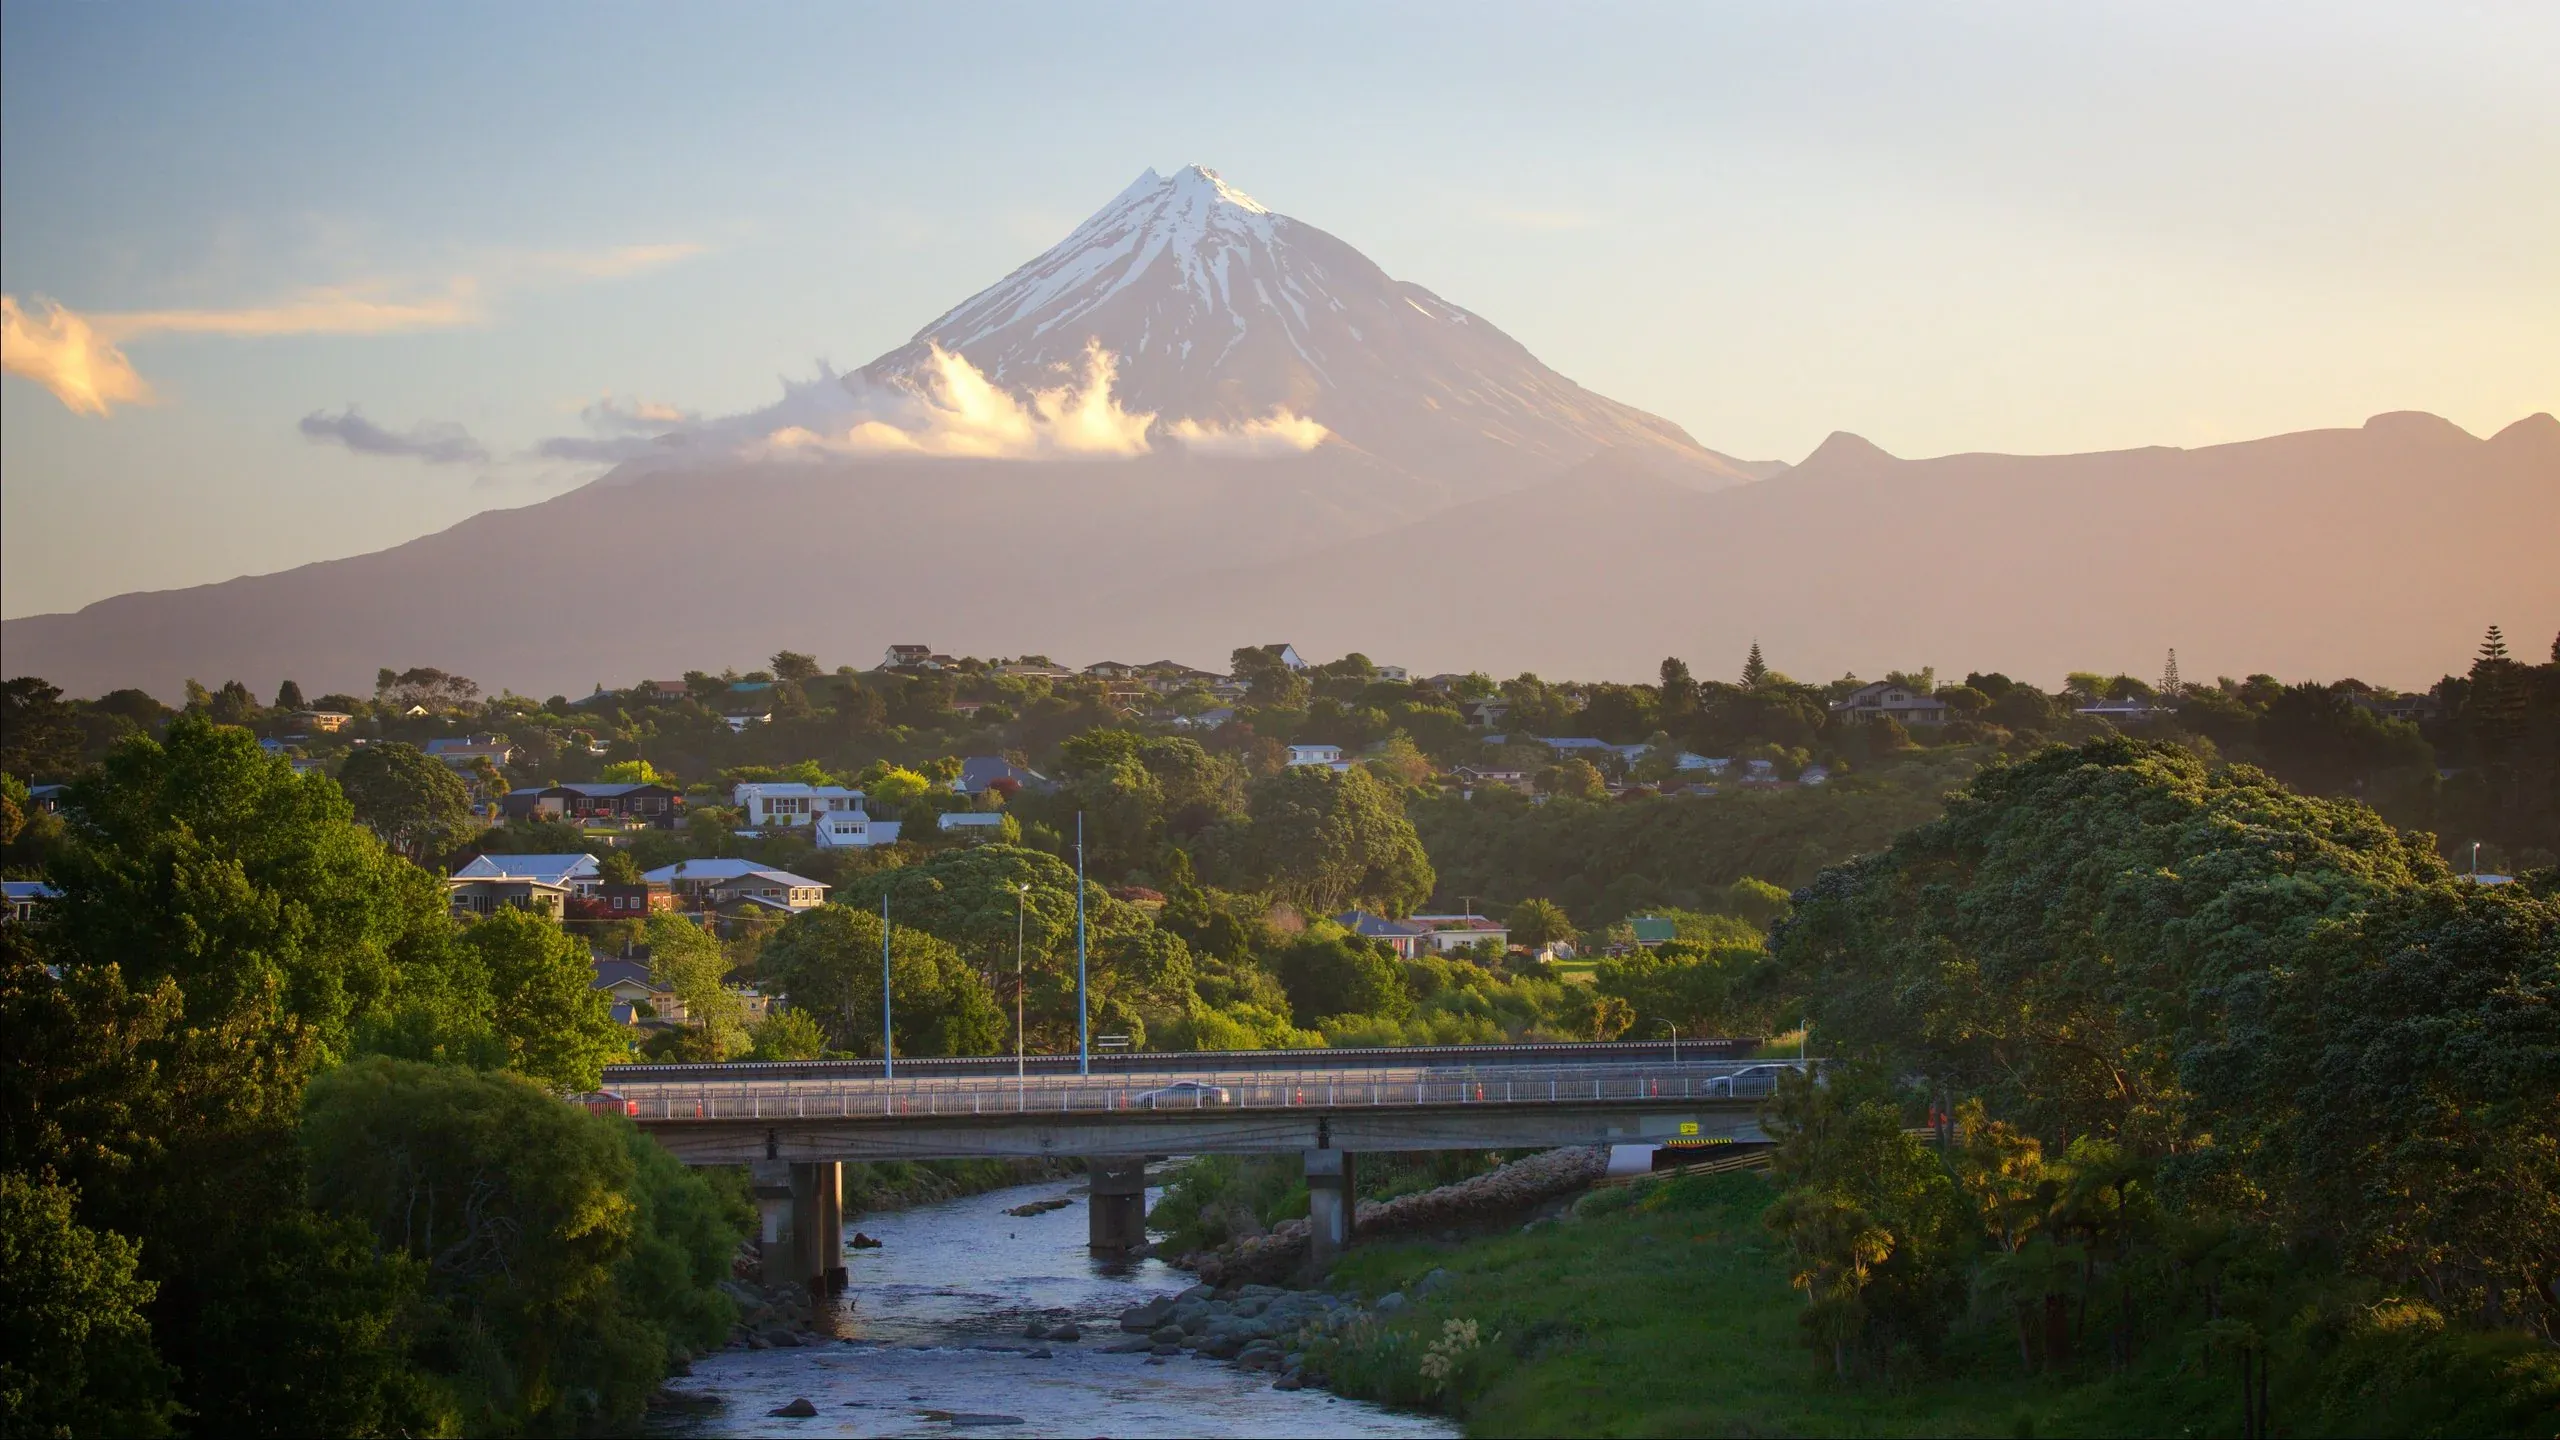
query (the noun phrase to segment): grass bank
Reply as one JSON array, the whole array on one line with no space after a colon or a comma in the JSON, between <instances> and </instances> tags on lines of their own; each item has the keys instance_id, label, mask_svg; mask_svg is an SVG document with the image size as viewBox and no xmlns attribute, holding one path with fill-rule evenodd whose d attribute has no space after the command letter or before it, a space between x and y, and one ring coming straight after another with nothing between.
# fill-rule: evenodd
<instances>
[{"instance_id":1,"label":"grass bank","mask_svg":"<svg viewBox=\"0 0 2560 1440\"><path fill-rule=\"evenodd\" d=\"M1759 1223L1775 1192L1761 1176L1739 1174L1686 1178L1594 1193L1569 1221L1466 1244L1378 1243L1354 1247L1333 1274L1371 1297L1401 1288L1420 1297L1381 1328L1351 1337L1331 1372L1343 1393L1446 1410L1481 1435L2205 1435L2239 1431L2237 1390L2180 1367L2177 1355L2154 1352L2126 1371L2022 1377L1987 1335L1982 1351L1843 1383L1802 1343L1802 1296L1790 1287L1783 1248Z\"/></svg>"}]
</instances>

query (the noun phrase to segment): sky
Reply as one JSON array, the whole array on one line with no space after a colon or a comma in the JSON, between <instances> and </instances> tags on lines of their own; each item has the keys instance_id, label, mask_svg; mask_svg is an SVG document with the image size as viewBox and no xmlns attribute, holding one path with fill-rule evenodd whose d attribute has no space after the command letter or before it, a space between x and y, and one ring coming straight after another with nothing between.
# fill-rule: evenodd
<instances>
[{"instance_id":1,"label":"sky","mask_svg":"<svg viewBox=\"0 0 2560 1440\"><path fill-rule=\"evenodd\" d=\"M1905 456L2210 444L2423 408L2484 436L2560 397L2560 6L2332 3L1617 5L698 5L178 6L12 0L0 13L0 271L9 373L0 384L0 615L15 617L369 551L593 479L603 443L663 416L753 410L822 363L857 367L1054 242L1142 171L1195 163L1503 327L1555 369L1741 457L1797 460L1838 429Z\"/></svg>"}]
</instances>

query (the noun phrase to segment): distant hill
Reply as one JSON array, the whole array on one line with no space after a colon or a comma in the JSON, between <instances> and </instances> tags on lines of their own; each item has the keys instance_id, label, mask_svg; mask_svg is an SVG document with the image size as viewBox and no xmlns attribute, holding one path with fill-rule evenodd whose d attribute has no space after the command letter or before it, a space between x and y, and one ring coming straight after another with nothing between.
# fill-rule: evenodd
<instances>
[{"instance_id":1,"label":"distant hill","mask_svg":"<svg viewBox=\"0 0 2560 1440\"><path fill-rule=\"evenodd\" d=\"M1060 243L857 373L793 387L769 410L670 429L596 484L375 553L179 591L132 594L0 626L0 667L88 694L131 684L174 698L187 678L363 691L379 666L431 665L541 696L724 664L750 668L781 647L867 667L894 641L969 653L1222 662L1236 644L1286 639L1319 656L1355 650L1411 667L1636 679L1672 653L1710 674L1730 672L1752 640L1799 679L1922 665L2000 668L2052 683L2069 667L2151 672L2174 645L2192 674L2254 670L2418 686L2458 663L2491 621L2533 645L2560 626L2560 422L2538 414L2484 441L2420 413L2208 449L1902 460L1838 434L1798 466L1737 460L1557 374L1492 325L1194 167L1167 178L1149 172Z\"/></svg>"}]
</instances>

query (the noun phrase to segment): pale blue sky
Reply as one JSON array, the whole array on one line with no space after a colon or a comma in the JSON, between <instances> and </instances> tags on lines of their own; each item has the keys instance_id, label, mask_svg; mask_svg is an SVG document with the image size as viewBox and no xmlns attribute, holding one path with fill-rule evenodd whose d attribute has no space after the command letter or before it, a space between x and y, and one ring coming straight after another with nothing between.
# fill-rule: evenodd
<instances>
[{"instance_id":1,"label":"pale blue sky","mask_svg":"<svg viewBox=\"0 0 2560 1440\"><path fill-rule=\"evenodd\" d=\"M21 376L0 384L0 610L14 616L380 548L489 507L542 499L596 471L522 457L603 394L715 414L761 406L821 357L856 366L1053 241L1142 170L1196 162L1503 326L1559 370L1741 456L1797 459L1836 428L1905 454L2210 443L2424 407L2483 434L2560 398L2560 6L2343 5L1183 6L152 5L11 0L0 29L0 289L91 315L268 308L323 292L444 312L462 322L370 334L139 332L121 343L155 401L82 416ZM377 426L461 425L491 458L443 465L313 443L297 422L353 403Z\"/></svg>"}]
</instances>

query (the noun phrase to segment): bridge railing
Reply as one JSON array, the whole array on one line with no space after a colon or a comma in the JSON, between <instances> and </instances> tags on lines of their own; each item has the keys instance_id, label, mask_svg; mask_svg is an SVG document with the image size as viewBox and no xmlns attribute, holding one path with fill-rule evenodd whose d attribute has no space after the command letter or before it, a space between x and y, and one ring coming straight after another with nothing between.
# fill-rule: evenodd
<instances>
[{"instance_id":1,"label":"bridge railing","mask_svg":"<svg viewBox=\"0 0 2560 1440\"><path fill-rule=\"evenodd\" d=\"M1463 1069L1388 1068L1293 1072L1192 1072L1158 1075L1063 1076L627 1082L617 1087L642 1122L911 1119L1168 1112L1257 1113L1320 1110L1755 1100L1771 1094L1781 1073L1819 1066L1820 1061L1784 1061Z\"/></svg>"}]
</instances>

